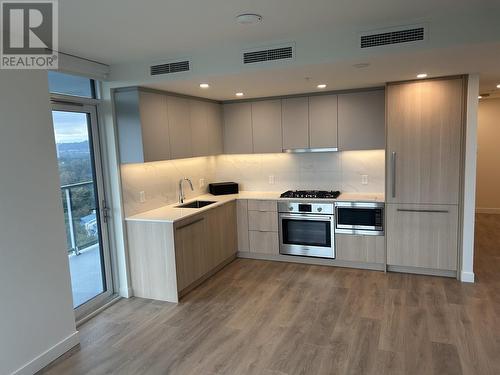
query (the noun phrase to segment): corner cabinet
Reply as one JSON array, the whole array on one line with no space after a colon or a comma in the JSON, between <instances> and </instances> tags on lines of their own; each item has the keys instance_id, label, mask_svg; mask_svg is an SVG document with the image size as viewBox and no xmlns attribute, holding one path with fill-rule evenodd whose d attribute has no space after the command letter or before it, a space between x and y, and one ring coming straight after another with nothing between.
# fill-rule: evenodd
<instances>
[{"instance_id":1,"label":"corner cabinet","mask_svg":"<svg viewBox=\"0 0 500 375\"><path fill-rule=\"evenodd\" d=\"M460 190L462 165L462 137L464 125L464 111L465 79L461 77L452 77L420 81L389 84L387 88L387 133L386 216L387 256L389 269L454 276L457 269L459 224Z\"/></svg>"},{"instance_id":2,"label":"corner cabinet","mask_svg":"<svg viewBox=\"0 0 500 375\"><path fill-rule=\"evenodd\" d=\"M114 93L115 115L118 131L120 163L140 163L220 154L222 150L222 127L221 104L201 99L179 97L165 94L159 91L136 88L117 89Z\"/></svg>"},{"instance_id":3,"label":"corner cabinet","mask_svg":"<svg viewBox=\"0 0 500 375\"><path fill-rule=\"evenodd\" d=\"M178 302L179 298L188 292L233 260L236 256L238 244L236 222L236 202L232 201L174 223L142 221L127 221L127 231L131 281L134 295L138 297L154 299L172 302Z\"/></svg>"}]
</instances>

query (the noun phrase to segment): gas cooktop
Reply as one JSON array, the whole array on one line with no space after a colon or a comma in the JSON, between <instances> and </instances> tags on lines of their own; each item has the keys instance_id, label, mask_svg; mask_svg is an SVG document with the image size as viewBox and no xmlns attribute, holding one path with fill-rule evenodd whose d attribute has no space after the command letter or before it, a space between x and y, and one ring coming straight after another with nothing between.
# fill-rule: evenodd
<instances>
[{"instance_id":1,"label":"gas cooktop","mask_svg":"<svg viewBox=\"0 0 500 375\"><path fill-rule=\"evenodd\" d=\"M296 190L294 191L290 190L283 193L279 196L282 198L302 198L325 199L336 199L340 195L340 191L332 191L310 190Z\"/></svg>"}]
</instances>

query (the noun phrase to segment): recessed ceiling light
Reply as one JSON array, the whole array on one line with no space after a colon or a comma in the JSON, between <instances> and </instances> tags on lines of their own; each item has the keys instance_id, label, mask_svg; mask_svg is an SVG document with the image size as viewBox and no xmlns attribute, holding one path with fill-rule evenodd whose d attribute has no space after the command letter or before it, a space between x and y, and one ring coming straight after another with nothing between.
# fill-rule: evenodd
<instances>
[{"instance_id":1,"label":"recessed ceiling light","mask_svg":"<svg viewBox=\"0 0 500 375\"><path fill-rule=\"evenodd\" d=\"M482 96L480 95L479 94L478 99L482 99Z\"/></svg>"},{"instance_id":2,"label":"recessed ceiling light","mask_svg":"<svg viewBox=\"0 0 500 375\"><path fill-rule=\"evenodd\" d=\"M245 96L244 95L244 93L242 92L237 92L235 95L239 97Z\"/></svg>"},{"instance_id":3,"label":"recessed ceiling light","mask_svg":"<svg viewBox=\"0 0 500 375\"><path fill-rule=\"evenodd\" d=\"M327 85L325 84L318 84L317 87L319 89L323 89L327 87Z\"/></svg>"},{"instance_id":4,"label":"recessed ceiling light","mask_svg":"<svg viewBox=\"0 0 500 375\"><path fill-rule=\"evenodd\" d=\"M208 83L200 83L199 87L203 89L206 89L210 87Z\"/></svg>"},{"instance_id":5,"label":"recessed ceiling light","mask_svg":"<svg viewBox=\"0 0 500 375\"><path fill-rule=\"evenodd\" d=\"M499 85L498 83L496 87L500 89L500 83Z\"/></svg>"},{"instance_id":6,"label":"recessed ceiling light","mask_svg":"<svg viewBox=\"0 0 500 375\"><path fill-rule=\"evenodd\" d=\"M253 24L257 23L262 22L262 16L261 16L257 14L247 13L245 14L241 14L236 17L236 21L240 24Z\"/></svg>"},{"instance_id":7,"label":"recessed ceiling light","mask_svg":"<svg viewBox=\"0 0 500 375\"><path fill-rule=\"evenodd\" d=\"M422 78L426 78L427 76L427 74L425 73L419 73L418 75L417 73L417 78L422 79Z\"/></svg>"}]
</instances>

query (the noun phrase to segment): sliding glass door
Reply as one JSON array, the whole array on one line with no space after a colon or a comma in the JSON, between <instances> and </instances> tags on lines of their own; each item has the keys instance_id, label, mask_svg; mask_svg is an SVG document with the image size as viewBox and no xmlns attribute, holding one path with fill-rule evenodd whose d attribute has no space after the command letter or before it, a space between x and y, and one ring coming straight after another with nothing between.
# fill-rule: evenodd
<instances>
[{"instance_id":1,"label":"sliding glass door","mask_svg":"<svg viewBox=\"0 0 500 375\"><path fill-rule=\"evenodd\" d=\"M107 229L107 212L100 156L100 145L95 105L53 104L52 112L60 179L61 198L63 205L66 228L67 250L69 259L74 307L77 319L96 309L106 302L113 292L110 268L110 258Z\"/></svg>"}]
</instances>

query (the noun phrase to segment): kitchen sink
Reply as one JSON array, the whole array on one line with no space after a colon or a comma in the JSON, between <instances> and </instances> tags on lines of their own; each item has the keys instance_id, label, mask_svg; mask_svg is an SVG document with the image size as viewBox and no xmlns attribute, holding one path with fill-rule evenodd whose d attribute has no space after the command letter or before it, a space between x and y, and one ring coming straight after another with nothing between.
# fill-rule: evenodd
<instances>
[{"instance_id":1,"label":"kitchen sink","mask_svg":"<svg viewBox=\"0 0 500 375\"><path fill-rule=\"evenodd\" d=\"M176 206L176 208L201 208L212 204L217 202L211 201L194 201L192 202L191 202L183 204Z\"/></svg>"}]
</instances>

